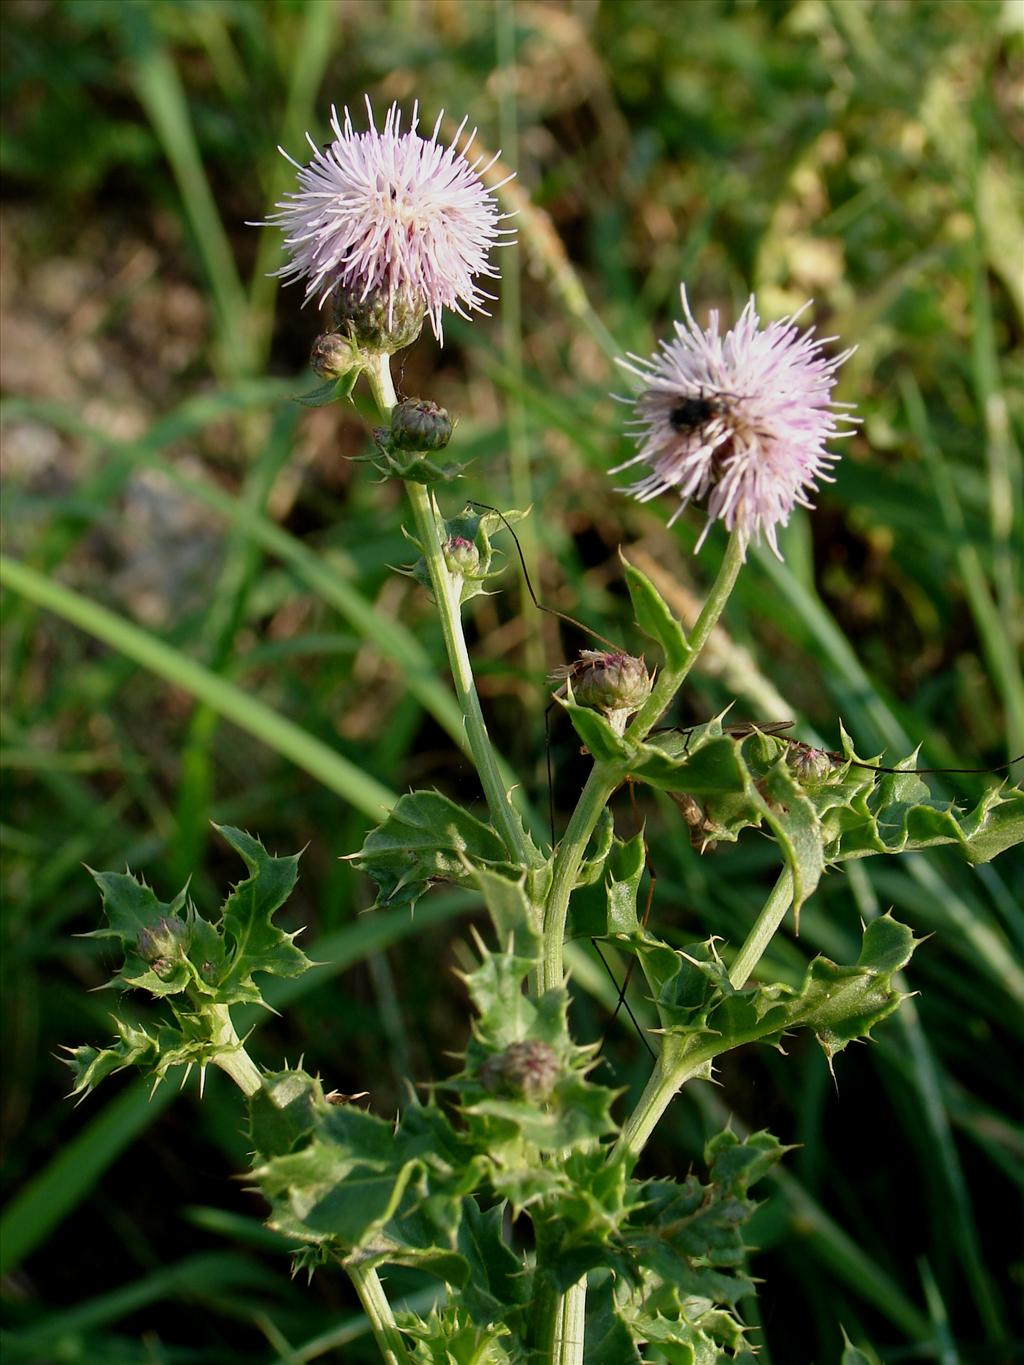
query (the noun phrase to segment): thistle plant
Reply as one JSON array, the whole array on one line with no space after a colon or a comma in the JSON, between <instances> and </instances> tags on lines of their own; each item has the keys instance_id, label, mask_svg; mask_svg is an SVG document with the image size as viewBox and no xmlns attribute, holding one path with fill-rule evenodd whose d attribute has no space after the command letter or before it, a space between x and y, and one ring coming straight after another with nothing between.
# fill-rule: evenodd
<instances>
[{"instance_id":1,"label":"thistle plant","mask_svg":"<svg viewBox=\"0 0 1024 1365\"><path fill-rule=\"evenodd\" d=\"M621 649L587 650L553 680L553 694L590 758L591 770L562 836L541 842L525 825L486 728L463 626L463 604L497 584L505 562L494 546L526 512L463 504L451 487L461 468L446 459L454 421L429 398L397 402L389 362L429 321L440 342L443 310L481 310L492 247L510 240L497 202L458 143L423 137L392 108L381 131L332 116L335 141L298 169L299 189L276 208L291 259L283 269L329 317L311 360L323 383L306 402L340 401L364 378L381 413L365 458L405 486L415 562L408 571L431 592L487 815L429 789L403 795L351 859L377 885L377 905L412 909L439 882L466 887L486 906L491 933L475 937L475 962L463 975L472 1009L454 1074L433 1079L394 1120L330 1092L299 1066L263 1071L251 1061L231 1019L235 1005L261 1002L260 979L301 974L311 960L273 921L297 878L298 858L273 856L250 834L221 829L247 872L212 919L181 892L167 904L131 873L98 875L108 936L124 955L113 984L149 993L166 1012L149 1026L116 1017L112 1046L71 1050L78 1095L112 1072L133 1065L160 1079L173 1067L220 1067L244 1092L253 1161L249 1177L269 1204L268 1224L291 1239L297 1267L340 1267L353 1282L386 1362L750 1362L756 1353L739 1308L754 1286L744 1266L752 1187L787 1151L765 1130L742 1138L727 1128L707 1144L704 1172L679 1179L644 1174L638 1161L665 1110L691 1079L712 1077L720 1058L745 1043L779 1047L791 1032L808 1029L830 1061L899 1007L915 936L888 914L867 924L855 962L813 958L798 983L762 979L758 967L773 936L813 895L824 873L854 859L947 845L975 864L1024 839L1024 793L998 784L968 813L932 799L911 755L890 769L860 755L844 730L837 754L717 717L686 733L659 727L726 607L752 540L772 547L795 506L806 507L836 456L827 443L853 429L856 418L832 397L843 359L790 318L762 327L752 298L731 331L696 323L683 292L684 321L652 357L623 360L640 389L629 401L643 477L627 491L644 500L673 495L672 519L697 500L730 536L697 622L688 635L650 579L623 555L623 575L647 658ZM744 941L668 944L644 917L645 835L617 830L608 803L626 782L676 795L703 849L758 828L775 842L778 876L763 905L751 905ZM657 1022L645 1039L654 1059L647 1086L630 1112L616 1089L596 1079L597 1048L572 1037L564 950L575 892L601 888L595 934L637 962ZM379 1271L393 1265L416 1267L437 1286L428 1314L396 1313Z\"/></svg>"}]
</instances>

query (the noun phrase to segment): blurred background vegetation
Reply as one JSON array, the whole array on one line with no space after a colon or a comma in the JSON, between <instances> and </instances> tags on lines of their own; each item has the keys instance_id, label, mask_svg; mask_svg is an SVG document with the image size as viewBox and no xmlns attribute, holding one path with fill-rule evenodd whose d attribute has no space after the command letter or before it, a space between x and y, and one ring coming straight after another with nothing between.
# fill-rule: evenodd
<instances>
[{"instance_id":1,"label":"blurred background vegetation","mask_svg":"<svg viewBox=\"0 0 1024 1365\"><path fill-rule=\"evenodd\" d=\"M205 1096L120 1078L74 1109L57 1049L109 1036L104 945L71 937L97 925L98 894L83 867L133 867L167 899L185 879L208 914L240 871L210 831L211 819L252 829L277 853L307 846L289 922L322 967L290 986L284 1017L263 1017L250 1049L266 1065L299 1057L343 1093L369 1089L377 1113L393 1112L406 1084L444 1075L468 1023L457 967L477 905L441 890L410 919L367 909L370 890L339 858L358 846L370 818L352 764L396 791L424 784L473 800L427 595L387 566L405 562L400 487L375 483L361 464L370 409L298 407L317 318L293 288L278 296L279 233L254 228L294 175L275 145L302 157L304 131L325 140L329 105L399 102L470 119L519 177L506 193L520 217L492 319L447 323L443 353L427 335L402 359L401 390L445 402L460 419L452 455L475 459L464 495L535 510L522 535L540 595L639 649L620 586L620 542L688 617L723 545L691 555L701 518L622 500L606 471L626 455L614 354L648 351L676 317L681 279L700 318L714 305L731 321L753 289L767 318L812 299L818 329L859 347L841 382L864 421L813 517L798 515L784 538L785 566L756 552L678 718L699 721L735 699L736 718L796 719L795 734L836 744L840 716L864 752L965 766L1000 763L1024 748L1021 642L1022 9L1017 0L294 0L7 0L3 8L3 411L5 551L33 571L4 596L3 1241L4 1359L52 1362L372 1361L341 1275L290 1283L287 1256L236 1175L247 1160L236 1092L215 1074ZM835 1086L814 1045L732 1056L720 1080L677 1101L645 1159L649 1171L683 1174L727 1114L797 1144L757 1220L755 1339L775 1365L837 1361L844 1329L888 1361L999 1362L1022 1358L1020 1048L1024 1022L1020 853L975 872L941 854L860 864L832 877L763 966L790 980L816 950L849 961L861 919L892 908L924 937L906 986L919 993L864 1046L837 1059ZM543 809L545 673L588 643L528 606L511 549L502 593L473 602L470 626L492 733ZM773 879L774 847L758 836L701 858L672 807L644 808L658 878L653 915L681 944L713 931L737 943ZM607 1026L611 988L588 946L579 946L577 1031L595 1039ZM615 1025L600 1078L635 1091L647 1068L637 1037ZM552 739L561 819L583 780L577 746L556 722ZM933 778L941 797L968 803L995 777ZM424 1283L396 1272L390 1289L423 1305ZM628 798L620 796L619 830L634 829Z\"/></svg>"}]
</instances>

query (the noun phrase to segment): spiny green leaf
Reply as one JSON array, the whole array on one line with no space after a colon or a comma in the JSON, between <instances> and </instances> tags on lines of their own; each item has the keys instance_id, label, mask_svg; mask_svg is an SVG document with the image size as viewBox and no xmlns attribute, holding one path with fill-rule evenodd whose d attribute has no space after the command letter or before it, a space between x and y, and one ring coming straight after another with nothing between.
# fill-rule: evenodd
<instances>
[{"instance_id":1,"label":"spiny green leaf","mask_svg":"<svg viewBox=\"0 0 1024 1365\"><path fill-rule=\"evenodd\" d=\"M591 1287L588 1293L586 1346L588 1365L642 1365L642 1358L635 1343L633 1333L620 1316L615 1300L615 1281L608 1275Z\"/></svg>"},{"instance_id":2,"label":"spiny green leaf","mask_svg":"<svg viewBox=\"0 0 1024 1365\"><path fill-rule=\"evenodd\" d=\"M264 1078L262 1088L249 1098L249 1135L256 1152L265 1157L281 1156L290 1152L315 1129L318 1121L317 1115L325 1101L320 1081L299 1070L267 1074Z\"/></svg>"},{"instance_id":3,"label":"spiny green leaf","mask_svg":"<svg viewBox=\"0 0 1024 1365\"><path fill-rule=\"evenodd\" d=\"M590 885L600 879L614 838L614 820L609 808L605 807L602 811L596 828L588 846L585 858L576 879L576 886Z\"/></svg>"},{"instance_id":4,"label":"spiny green leaf","mask_svg":"<svg viewBox=\"0 0 1024 1365\"><path fill-rule=\"evenodd\" d=\"M771 827L793 878L793 905L798 931L800 907L816 888L825 867L822 830L815 809L781 758L759 779L754 788L766 822Z\"/></svg>"},{"instance_id":5,"label":"spiny green leaf","mask_svg":"<svg viewBox=\"0 0 1024 1365\"><path fill-rule=\"evenodd\" d=\"M482 866L470 869L469 877L475 887L480 891L491 918L500 947L522 960L535 962L539 957L541 946L540 931L543 919L543 906L532 902L527 893L527 879L525 874L515 879Z\"/></svg>"},{"instance_id":6,"label":"spiny green leaf","mask_svg":"<svg viewBox=\"0 0 1024 1365\"><path fill-rule=\"evenodd\" d=\"M129 1024L114 1016L113 1021L118 1040L110 1048L96 1049L86 1046L65 1049L70 1055L65 1061L72 1068L75 1078L72 1094L86 1096L106 1077L129 1067L137 1067L150 1073L157 1081L175 1066L203 1066L211 1062L222 1049L211 1040L209 1027L202 1016L176 1012L175 1024L161 1024L152 1030Z\"/></svg>"},{"instance_id":7,"label":"spiny green leaf","mask_svg":"<svg viewBox=\"0 0 1024 1365\"><path fill-rule=\"evenodd\" d=\"M507 1317L511 1308L527 1304L531 1296L531 1286L524 1261L511 1250L504 1238L504 1208L499 1204L484 1213L472 1198L464 1200L463 1214L458 1233L457 1248L469 1267L469 1276L460 1296L462 1306L469 1310L475 1323L488 1325Z\"/></svg>"},{"instance_id":8,"label":"spiny green leaf","mask_svg":"<svg viewBox=\"0 0 1024 1365\"><path fill-rule=\"evenodd\" d=\"M463 882L471 878L473 865L495 869L507 868L508 854L496 832L438 792L421 791L402 796L382 823L367 835L360 851L351 857L356 867L371 876L378 885L380 905L407 905L411 908L433 882Z\"/></svg>"},{"instance_id":9,"label":"spiny green leaf","mask_svg":"<svg viewBox=\"0 0 1024 1365\"><path fill-rule=\"evenodd\" d=\"M114 1017L119 1040L109 1049L71 1049L77 1093L90 1091L106 1074L134 1065L160 1078L174 1065L203 1065L236 1048L227 1006L243 1001L262 1002L261 994L252 977L256 971L292 978L311 965L292 938L272 924L272 917L289 895L296 878L297 857L279 858L269 856L258 841L239 831L224 826L220 832L242 857L251 875L231 892L216 925L200 916L183 891L168 905L159 901L149 887L129 873L93 873L101 889L108 926L97 936L118 939L126 956L114 984L139 989L166 1000L174 1022L160 1021L152 1028L132 1026Z\"/></svg>"},{"instance_id":10,"label":"spiny green leaf","mask_svg":"<svg viewBox=\"0 0 1024 1365\"><path fill-rule=\"evenodd\" d=\"M707 1060L743 1043L757 1040L778 1045L785 1033L797 1027L809 1027L830 1057L856 1038L869 1036L872 1028L896 1009L903 997L892 979L908 962L916 944L910 929L887 916L872 921L865 930L857 963L843 967L820 955L809 964L802 985L796 989L781 982L734 991L716 958L701 962L691 951L691 961L663 986L659 1007L662 1018L672 1020L666 1030L670 1036L688 1040L687 1055Z\"/></svg>"},{"instance_id":11,"label":"spiny green leaf","mask_svg":"<svg viewBox=\"0 0 1024 1365\"><path fill-rule=\"evenodd\" d=\"M476 1031L477 1036L496 1049L527 1038L537 1015L537 1004L522 992L522 983L535 965L536 956L522 958L510 953L490 953L483 949L480 963L465 979L471 998L480 1018Z\"/></svg>"},{"instance_id":12,"label":"spiny green leaf","mask_svg":"<svg viewBox=\"0 0 1024 1365\"><path fill-rule=\"evenodd\" d=\"M691 737L669 733L657 736L635 747L629 761L629 775L661 789L684 793L698 798L747 792L751 778L743 759L742 740L722 734L720 724L716 735L711 725Z\"/></svg>"},{"instance_id":13,"label":"spiny green leaf","mask_svg":"<svg viewBox=\"0 0 1024 1365\"><path fill-rule=\"evenodd\" d=\"M236 886L223 906L220 927L225 947L226 967L209 982L209 993L218 1003L230 1004L246 1000L261 1000L260 994L252 979L255 971L288 978L298 976L311 965L305 954L293 944L297 933L285 933L272 924L272 917L288 898L296 881L299 855L277 857L269 855L258 840L239 830L226 826L214 826L244 861L251 875Z\"/></svg>"},{"instance_id":14,"label":"spiny green leaf","mask_svg":"<svg viewBox=\"0 0 1024 1365\"><path fill-rule=\"evenodd\" d=\"M462 1108L468 1120L478 1117L500 1119L515 1129L517 1136L540 1152L559 1152L593 1144L616 1129L610 1111L615 1092L589 1082L580 1074L568 1076L558 1083L547 1100L542 1103L499 1097L478 1099Z\"/></svg>"},{"instance_id":15,"label":"spiny green leaf","mask_svg":"<svg viewBox=\"0 0 1024 1365\"><path fill-rule=\"evenodd\" d=\"M458 1304L450 1301L439 1307L435 1307L426 1319L406 1312L396 1315L396 1320L404 1333L413 1338L414 1342L410 1359L423 1365L517 1365L524 1358L519 1348L512 1354L505 1344L512 1331L502 1322L482 1323L465 1302L466 1289L460 1292Z\"/></svg>"},{"instance_id":16,"label":"spiny green leaf","mask_svg":"<svg viewBox=\"0 0 1024 1365\"><path fill-rule=\"evenodd\" d=\"M577 705L570 696L565 698L556 698L560 706L566 711L578 736L596 762L609 763L626 763L632 751L630 744L613 729L606 717L597 710Z\"/></svg>"},{"instance_id":17,"label":"spiny green leaf","mask_svg":"<svg viewBox=\"0 0 1024 1365\"><path fill-rule=\"evenodd\" d=\"M358 1255L362 1264L414 1264L451 1283L463 1284L469 1276L468 1262L455 1248L465 1197L482 1182L487 1162L454 1129L436 1104L411 1104L396 1126L350 1105L331 1105L314 1083L307 1084L294 1149L263 1158L252 1174L271 1207L269 1225L299 1242L328 1245L337 1256ZM254 1101L254 1131L266 1131L265 1102L258 1096Z\"/></svg>"}]
</instances>

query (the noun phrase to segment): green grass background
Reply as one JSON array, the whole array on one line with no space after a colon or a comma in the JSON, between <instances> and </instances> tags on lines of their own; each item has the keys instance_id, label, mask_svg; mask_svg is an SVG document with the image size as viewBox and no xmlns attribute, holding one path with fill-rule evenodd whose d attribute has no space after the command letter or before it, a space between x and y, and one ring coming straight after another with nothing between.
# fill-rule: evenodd
<instances>
[{"instance_id":1,"label":"green grass background","mask_svg":"<svg viewBox=\"0 0 1024 1365\"><path fill-rule=\"evenodd\" d=\"M726 614L727 636L679 701L683 724L736 701L736 717L797 720L795 734L835 744L840 716L864 753L921 751L927 764L995 765L1024 749L1021 669L1022 5L984 0L617 0L512 4L505 1L9 0L3 9L5 552L3 738L4 1359L43 1362L283 1362L374 1359L341 1276L290 1283L287 1256L239 1180L246 1152L235 1091L213 1075L205 1098L125 1077L74 1109L57 1048L109 1035L103 945L72 936L96 926L98 901L84 866L137 869L166 898L186 879L208 914L240 872L210 835L211 819L250 828L278 853L306 846L299 891L286 917L322 967L273 997L283 1015L261 1017L250 1048L259 1063L297 1060L388 1114L412 1082L442 1075L466 1034L466 1002L454 976L477 905L440 890L410 918L366 910L372 893L339 857L358 846L379 791L427 784L476 802L426 595L387 566L406 562L400 493L357 464L371 410L299 408L317 316L274 282L280 234L250 228L289 184L306 128L323 141L330 102L465 112L518 175L508 205L520 211L492 319L449 323L443 353L427 335L402 359L401 390L442 400L460 418L452 455L473 460L464 495L535 510L521 536L539 593L637 649L616 559L620 542L653 573L684 616L709 580L724 542L715 535L696 559L697 514L666 530L667 505L639 507L619 497L606 471L626 455L614 354L649 351L677 315L681 279L699 316L715 305L731 320L754 289L764 316L813 300L819 329L858 346L840 385L864 420L813 516L798 515L784 536L785 566L755 552ZM683 1174L727 1113L797 1144L757 1218L759 1298L745 1307L766 1362L836 1362L845 1329L886 1361L1001 1362L1022 1358L1020 1046L1024 1023L1024 860L1017 851L976 872L943 855L866 862L833 877L769 952L763 971L793 980L814 951L849 961L862 919L891 908L923 935L901 1013L837 1061L835 1086L816 1047L796 1038L785 1056L746 1050L674 1106L645 1159L648 1170ZM544 674L587 643L529 607L511 557L500 595L475 601L468 622L492 735L543 810ZM667 937L740 940L773 879L773 845L757 837L700 858L671 808L644 806L658 878L653 912ZM587 947L575 953L580 1036L605 1029L611 988ZM615 1026L601 1079L636 1091L647 1066L637 1038ZM584 775L576 744L555 725L556 799L563 820ZM933 778L944 798L969 802L994 778ZM424 1282L396 1272L389 1289L423 1306ZM634 828L628 798L618 798L620 831Z\"/></svg>"}]
</instances>

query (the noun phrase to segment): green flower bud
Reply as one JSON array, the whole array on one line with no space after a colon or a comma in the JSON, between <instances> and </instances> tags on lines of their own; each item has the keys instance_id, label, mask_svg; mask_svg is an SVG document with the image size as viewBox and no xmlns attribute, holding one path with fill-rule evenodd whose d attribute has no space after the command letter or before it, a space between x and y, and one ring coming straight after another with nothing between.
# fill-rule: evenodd
<instances>
[{"instance_id":1,"label":"green flower bud","mask_svg":"<svg viewBox=\"0 0 1024 1365\"><path fill-rule=\"evenodd\" d=\"M561 1069L555 1051L546 1043L536 1040L513 1043L503 1052L490 1057L480 1069L480 1078L486 1089L494 1093L502 1093L536 1102L548 1099L559 1077Z\"/></svg>"},{"instance_id":2,"label":"green flower bud","mask_svg":"<svg viewBox=\"0 0 1024 1365\"><path fill-rule=\"evenodd\" d=\"M800 742L793 742L788 746L787 763L797 779L803 785L815 785L824 780L832 771L834 766L833 759L826 751Z\"/></svg>"},{"instance_id":3,"label":"green flower bud","mask_svg":"<svg viewBox=\"0 0 1024 1365\"><path fill-rule=\"evenodd\" d=\"M577 704L609 714L616 712L634 712L642 706L651 692L652 682L643 659L623 653L584 650L569 674L573 696Z\"/></svg>"},{"instance_id":4,"label":"green flower bud","mask_svg":"<svg viewBox=\"0 0 1024 1365\"><path fill-rule=\"evenodd\" d=\"M176 960L185 956L189 936L187 924L175 917L161 917L152 924L144 926L137 936L136 947L140 957L151 964L158 975L166 973Z\"/></svg>"},{"instance_id":5,"label":"green flower bud","mask_svg":"<svg viewBox=\"0 0 1024 1365\"><path fill-rule=\"evenodd\" d=\"M452 421L446 410L430 400L408 399L399 403L393 410L391 416L391 442L393 449L408 451L432 451L443 449L449 442L452 432Z\"/></svg>"},{"instance_id":6,"label":"green flower bud","mask_svg":"<svg viewBox=\"0 0 1024 1365\"><path fill-rule=\"evenodd\" d=\"M337 332L328 332L320 335L314 343L310 358L310 367L317 376L325 380L340 378L359 364L358 353L349 338Z\"/></svg>"},{"instance_id":7,"label":"green flower bud","mask_svg":"<svg viewBox=\"0 0 1024 1365\"><path fill-rule=\"evenodd\" d=\"M362 349L390 354L409 346L419 335L426 314L425 303L377 290L363 297L358 291L347 292L339 287L331 294L331 305L335 329L346 334Z\"/></svg>"},{"instance_id":8,"label":"green flower bud","mask_svg":"<svg viewBox=\"0 0 1024 1365\"><path fill-rule=\"evenodd\" d=\"M514 1043L501 1054L501 1072L502 1088L518 1097L538 1103L550 1096L561 1071L554 1049L546 1043L531 1040L531 1043Z\"/></svg>"},{"instance_id":9,"label":"green flower bud","mask_svg":"<svg viewBox=\"0 0 1024 1365\"><path fill-rule=\"evenodd\" d=\"M477 576L480 565L480 554L475 544L465 537L454 535L447 538L442 546L446 565L451 573L471 578Z\"/></svg>"}]
</instances>

